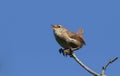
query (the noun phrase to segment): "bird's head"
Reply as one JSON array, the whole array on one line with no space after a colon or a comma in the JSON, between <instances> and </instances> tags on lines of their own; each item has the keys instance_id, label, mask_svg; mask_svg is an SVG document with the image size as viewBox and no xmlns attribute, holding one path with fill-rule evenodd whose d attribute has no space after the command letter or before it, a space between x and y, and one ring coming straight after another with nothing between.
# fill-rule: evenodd
<instances>
[{"instance_id":1,"label":"bird's head","mask_svg":"<svg viewBox=\"0 0 120 76\"><path fill-rule=\"evenodd\" d=\"M66 29L61 25L59 24L57 25L52 25L52 28L54 31Z\"/></svg>"},{"instance_id":2,"label":"bird's head","mask_svg":"<svg viewBox=\"0 0 120 76\"><path fill-rule=\"evenodd\" d=\"M60 34L62 34L67 30L61 25L52 25L52 28L55 35L60 36L62 35Z\"/></svg>"}]
</instances>

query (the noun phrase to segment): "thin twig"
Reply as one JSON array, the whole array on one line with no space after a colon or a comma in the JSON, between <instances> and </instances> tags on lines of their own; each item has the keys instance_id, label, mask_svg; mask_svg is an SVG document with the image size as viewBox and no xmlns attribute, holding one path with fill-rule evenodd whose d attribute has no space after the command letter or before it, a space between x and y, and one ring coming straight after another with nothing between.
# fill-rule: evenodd
<instances>
[{"instance_id":1,"label":"thin twig","mask_svg":"<svg viewBox=\"0 0 120 76\"><path fill-rule=\"evenodd\" d=\"M112 59L103 67L104 69L105 71L107 67L119 58L117 57L116 57Z\"/></svg>"},{"instance_id":2,"label":"thin twig","mask_svg":"<svg viewBox=\"0 0 120 76\"><path fill-rule=\"evenodd\" d=\"M117 57L116 57L112 59L104 66L103 66L102 70L102 74L104 74L104 72L110 64L111 64L119 58Z\"/></svg>"},{"instance_id":3,"label":"thin twig","mask_svg":"<svg viewBox=\"0 0 120 76\"><path fill-rule=\"evenodd\" d=\"M99 76L101 75L95 72L84 64L82 61L81 62L73 52L72 55L72 56L76 61L78 63L87 71L90 73L95 76Z\"/></svg>"}]
</instances>

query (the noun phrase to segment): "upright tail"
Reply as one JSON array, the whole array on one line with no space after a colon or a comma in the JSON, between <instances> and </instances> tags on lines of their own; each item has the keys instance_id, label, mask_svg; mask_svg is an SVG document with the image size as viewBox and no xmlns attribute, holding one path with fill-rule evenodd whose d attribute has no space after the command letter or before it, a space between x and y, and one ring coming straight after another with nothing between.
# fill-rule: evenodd
<instances>
[{"instance_id":1,"label":"upright tail","mask_svg":"<svg viewBox=\"0 0 120 76\"><path fill-rule=\"evenodd\" d=\"M83 44L86 45L85 40L84 42L83 34L84 30L81 28L80 28L77 33L77 35L79 35L82 40Z\"/></svg>"}]
</instances>

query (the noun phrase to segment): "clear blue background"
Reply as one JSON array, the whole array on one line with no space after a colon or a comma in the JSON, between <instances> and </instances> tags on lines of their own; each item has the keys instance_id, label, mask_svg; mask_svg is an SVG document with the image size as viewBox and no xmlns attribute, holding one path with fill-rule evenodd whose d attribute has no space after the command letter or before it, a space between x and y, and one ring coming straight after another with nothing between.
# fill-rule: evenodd
<instances>
[{"instance_id":1,"label":"clear blue background","mask_svg":"<svg viewBox=\"0 0 120 76\"><path fill-rule=\"evenodd\" d=\"M74 32L78 32L77 31L81 26L84 30L84 37L86 42L86 46L85 46L81 49L80 50L75 52L80 59L88 66L100 74L102 66L110 59L116 56L120 57L120 1L118 0L70 0L16 0L0 0L0 76L89 76L91 75L87 72L72 59L73 58L67 57L63 57L63 56L59 54L58 50L60 47L57 43L54 38L53 32L51 28L51 24L62 24L68 29ZM118 60L109 66L105 73L106 73L107 76L116 76L120 75L120 60Z\"/></svg>"}]
</instances>

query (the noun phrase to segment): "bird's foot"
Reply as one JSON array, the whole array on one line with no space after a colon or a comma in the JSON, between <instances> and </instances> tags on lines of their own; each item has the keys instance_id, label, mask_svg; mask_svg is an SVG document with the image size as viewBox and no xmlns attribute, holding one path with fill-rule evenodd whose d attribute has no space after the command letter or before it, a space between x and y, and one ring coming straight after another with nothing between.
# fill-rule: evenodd
<instances>
[{"instance_id":1,"label":"bird's foot","mask_svg":"<svg viewBox=\"0 0 120 76\"><path fill-rule=\"evenodd\" d=\"M72 56L73 51L70 49L61 49L63 48L59 49L59 53L61 54L62 52L63 56L68 56L68 54L71 58Z\"/></svg>"}]
</instances>

